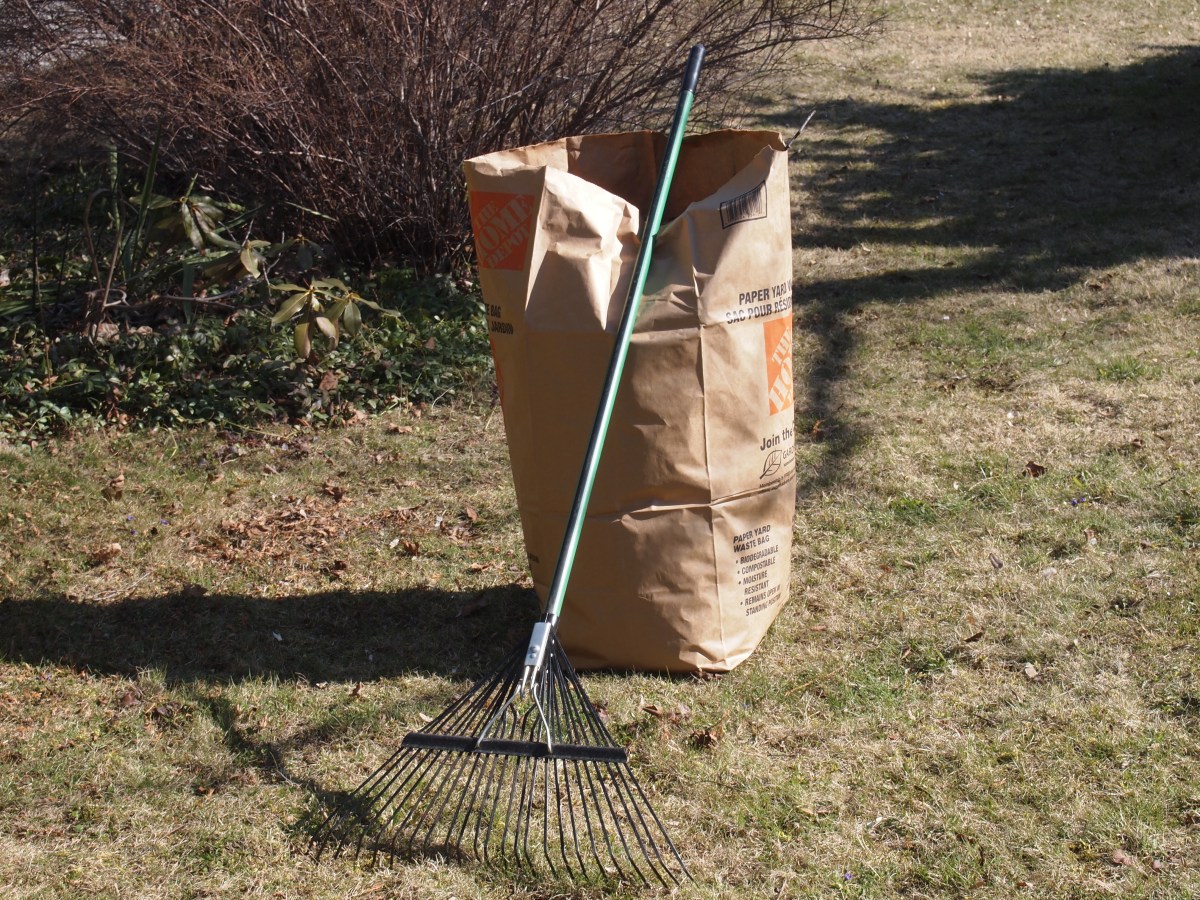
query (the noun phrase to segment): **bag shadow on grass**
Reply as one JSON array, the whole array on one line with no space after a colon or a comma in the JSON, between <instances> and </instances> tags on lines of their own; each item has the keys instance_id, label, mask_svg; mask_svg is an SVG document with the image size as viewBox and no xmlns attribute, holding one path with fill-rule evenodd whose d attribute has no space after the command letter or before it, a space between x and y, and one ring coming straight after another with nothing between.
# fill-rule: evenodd
<instances>
[{"instance_id":1,"label":"bag shadow on grass","mask_svg":"<svg viewBox=\"0 0 1200 900\"><path fill-rule=\"evenodd\" d=\"M0 600L0 655L14 662L63 665L98 673L134 676L143 670L160 671L167 684L203 686L263 678L320 682L364 682L417 673L472 679L483 674L522 638L539 612L534 591L512 584L475 591L451 591L429 588L400 591L333 591L274 599L239 595L173 593L100 604L54 596Z\"/></svg>"},{"instance_id":2,"label":"bag shadow on grass","mask_svg":"<svg viewBox=\"0 0 1200 900\"><path fill-rule=\"evenodd\" d=\"M163 717L202 715L216 725L237 766L196 771L192 789L205 794L222 790L248 769L272 783L285 783L302 788L308 796L305 814L287 831L302 845L328 810L348 801L347 785L337 788L307 778L289 762L306 746L340 741L346 724L338 717L324 717L279 741L264 738L250 730L220 686L255 679L321 683L358 683L412 674L440 675L465 684L485 675L519 641L526 638L540 607L534 590L511 584L474 591L451 591L428 588L400 591L334 591L279 598L218 594L175 593L100 603L50 596L0 600L0 659L34 665L61 665L94 673L135 677L147 670L158 672L179 700L162 707ZM448 700L439 693L425 698L433 710Z\"/></svg>"},{"instance_id":3,"label":"bag shadow on grass","mask_svg":"<svg viewBox=\"0 0 1200 900\"><path fill-rule=\"evenodd\" d=\"M792 211L795 246L844 251L864 246L896 248L887 258L913 262L806 281L801 271L794 286L798 329L809 333L816 350L806 359L797 359L796 388L800 433L820 421L824 447L816 469L800 488L813 494L839 478L856 447L869 438L870 422L842 413L844 381L857 350L856 324L870 306L924 303L983 292L1057 292L1083 283L1099 270L1134 262L1200 256L1200 116L1200 48L1188 45L1149 48L1152 54L1124 66L1020 69L979 73L977 95L959 98L931 94L908 102L842 99L819 106L810 132L796 143L807 173ZM800 98L795 107L761 117L762 125L790 132L813 108L812 102ZM880 136L865 147L853 136L859 128ZM1103 305L1106 296L1089 292L1090 302Z\"/></svg>"}]
</instances>

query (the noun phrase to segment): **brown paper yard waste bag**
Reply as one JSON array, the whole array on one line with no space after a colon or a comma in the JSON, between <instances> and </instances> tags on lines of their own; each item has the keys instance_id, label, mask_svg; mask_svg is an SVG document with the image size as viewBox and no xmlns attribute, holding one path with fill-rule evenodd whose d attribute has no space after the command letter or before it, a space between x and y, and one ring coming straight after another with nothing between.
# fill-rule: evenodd
<instances>
[{"instance_id":1,"label":"brown paper yard waste bag","mask_svg":"<svg viewBox=\"0 0 1200 900\"><path fill-rule=\"evenodd\" d=\"M565 601L558 634L576 666L679 671L729 671L748 657L788 598L795 490L792 386L791 245L786 146L774 132L720 131L684 141ZM543 600L551 580L637 250L640 209L649 203L665 138L639 132L577 137L471 159L465 166L480 274L519 510L534 582Z\"/></svg>"}]
</instances>

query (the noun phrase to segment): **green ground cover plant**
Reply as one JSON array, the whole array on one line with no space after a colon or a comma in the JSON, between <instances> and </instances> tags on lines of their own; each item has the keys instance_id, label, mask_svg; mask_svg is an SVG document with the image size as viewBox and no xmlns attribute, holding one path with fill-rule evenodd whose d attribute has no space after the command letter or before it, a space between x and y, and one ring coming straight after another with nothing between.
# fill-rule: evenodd
<instances>
[{"instance_id":1,"label":"green ground cover plant","mask_svg":"<svg viewBox=\"0 0 1200 900\"><path fill-rule=\"evenodd\" d=\"M10 437L36 441L51 435L106 426L136 428L200 425L241 428L287 420L335 424L409 403L443 402L460 392L479 393L491 371L478 294L459 290L450 279L424 279L414 284L404 273L393 273L395 281L408 285L388 297L387 315L373 314L365 327L331 347L326 342L317 356L307 324L273 323L274 306L244 305L226 317L163 318L154 325L116 326L97 339L72 331L54 334L28 319L0 321L0 426ZM308 356L298 359L295 348L303 328Z\"/></svg>"},{"instance_id":2,"label":"green ground cover plant","mask_svg":"<svg viewBox=\"0 0 1200 900\"><path fill-rule=\"evenodd\" d=\"M1200 892L1200 543L1200 156L1200 29L1195 2L970 2L897 7L878 43L814 49L804 76L749 104L755 123L791 132L816 108L794 156L798 496L791 600L756 654L733 674L708 680L596 673L585 678L698 880L683 897L1192 897ZM0 452L0 882L12 897L588 897L587 893L434 860L366 868L345 858L312 861L300 826L313 793L348 789L518 640L534 617L499 414L485 385L328 428L282 423L235 429L84 430L37 444L9 435Z\"/></svg>"},{"instance_id":3,"label":"green ground cover plant","mask_svg":"<svg viewBox=\"0 0 1200 900\"><path fill-rule=\"evenodd\" d=\"M477 389L490 372L478 290L466 275L420 275L409 266L348 266L332 249L299 235L268 242L256 236L274 230L263 210L201 193L194 177L179 185L152 165L139 168L113 151L98 154L85 147L74 161L38 159L11 134L0 147L0 159L9 161L0 191L0 430L27 440L103 426L140 428L185 425L247 427L273 421L339 422L411 402L430 402Z\"/></svg>"}]
</instances>

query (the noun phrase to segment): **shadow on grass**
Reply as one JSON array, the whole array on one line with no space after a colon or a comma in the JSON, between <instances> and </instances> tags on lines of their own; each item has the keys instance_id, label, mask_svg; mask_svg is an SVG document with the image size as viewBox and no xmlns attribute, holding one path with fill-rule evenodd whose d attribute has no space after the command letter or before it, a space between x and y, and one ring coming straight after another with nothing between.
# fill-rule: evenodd
<instances>
[{"instance_id":1,"label":"shadow on grass","mask_svg":"<svg viewBox=\"0 0 1200 900\"><path fill-rule=\"evenodd\" d=\"M427 589L391 593L338 591L272 599L233 595L174 594L91 604L55 596L0 600L0 659L37 665L64 665L88 672L136 677L141 670L157 670L184 700L157 706L149 715L167 719L201 713L216 725L237 766L200 772L192 788L200 794L219 791L251 769L269 782L301 786L309 797L305 814L289 831L299 844L306 844L327 811L351 800L351 794L302 776L289 762L303 747L340 740L348 724L339 716L325 717L277 742L253 733L220 688L224 683L263 678L311 682L364 682L412 673L441 675L473 682L499 663L519 640L526 639L539 607L533 590L507 584L480 591L461 592ZM431 708L439 708L448 698L430 695Z\"/></svg>"},{"instance_id":2,"label":"shadow on grass","mask_svg":"<svg viewBox=\"0 0 1200 900\"><path fill-rule=\"evenodd\" d=\"M886 248L887 258L911 262L868 274L795 283L798 324L817 338L817 353L797 373L799 415L810 421L821 420L830 439L819 470L806 482L810 491L837 479L844 460L862 439L849 422L838 422L837 391L855 351L854 318L865 304L909 304L980 291L1058 291L1078 283L1091 271L1142 260L1200 255L1200 68L1200 47L1160 47L1153 56L1124 67L1018 70L979 76L984 95L955 103L953 95L922 96L909 103L872 103L846 99L820 107L814 124L828 135L798 145L813 169L796 210L795 241L809 248L850 249L864 244ZM764 118L764 124L786 130L809 111L795 108ZM869 147L849 136L859 127L873 132Z\"/></svg>"},{"instance_id":3,"label":"shadow on grass","mask_svg":"<svg viewBox=\"0 0 1200 900\"><path fill-rule=\"evenodd\" d=\"M327 592L275 599L219 594L201 596L174 594L97 604L50 596L0 602L0 655L14 662L61 664L94 672L131 675L145 669L161 671L169 684L205 685L268 677L290 680L359 682L418 672L467 678L479 677L526 634L539 609L533 590L509 584L481 591L455 592L432 589L395 592Z\"/></svg>"}]
</instances>

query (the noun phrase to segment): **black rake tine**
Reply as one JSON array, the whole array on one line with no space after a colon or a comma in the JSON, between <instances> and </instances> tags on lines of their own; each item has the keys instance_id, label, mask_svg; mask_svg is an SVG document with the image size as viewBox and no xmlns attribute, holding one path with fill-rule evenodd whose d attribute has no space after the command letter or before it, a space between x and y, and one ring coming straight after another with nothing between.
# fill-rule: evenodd
<instances>
[{"instance_id":1,"label":"black rake tine","mask_svg":"<svg viewBox=\"0 0 1200 900\"><path fill-rule=\"evenodd\" d=\"M559 761L548 768L554 772L554 806L559 850L566 872L572 871L567 856L567 839L564 827L562 777L568 764L566 761ZM552 679L551 684L553 689L547 699L547 707L552 723L558 723L560 714L560 702L557 679ZM549 816L543 820L544 838L544 847L550 847ZM547 850L546 855L548 864L555 873L552 853ZM573 818L573 809L568 801L566 808L567 814ZM547 793L546 806L549 810L549 778L547 778Z\"/></svg>"},{"instance_id":2,"label":"black rake tine","mask_svg":"<svg viewBox=\"0 0 1200 900\"><path fill-rule=\"evenodd\" d=\"M511 760L509 757L495 756L496 763L493 768L493 777L492 784L494 788L492 795L493 802L489 803L487 809L491 810L491 815L487 816L483 839L483 858L485 862L491 862L492 837L495 832L496 817L501 807L499 802L504 790L504 786L507 780L507 774L506 770Z\"/></svg>"},{"instance_id":3,"label":"black rake tine","mask_svg":"<svg viewBox=\"0 0 1200 900\"><path fill-rule=\"evenodd\" d=\"M422 784L420 764L430 757L427 751L420 751L410 755L411 766L404 767L372 797L370 808L376 810L375 823L369 830L364 829L360 836L356 854L360 853L363 844L369 836L371 841L372 865L376 864L385 843L388 854L394 856L394 851L386 838L394 814L390 812L396 805L396 795L412 782L400 805ZM408 775L401 780L399 776L408 770ZM392 790L392 785L400 780L399 786Z\"/></svg>"},{"instance_id":4,"label":"black rake tine","mask_svg":"<svg viewBox=\"0 0 1200 900\"><path fill-rule=\"evenodd\" d=\"M315 832L311 841L318 847L318 860L327 838L322 835L333 831L334 822L345 822L348 810L361 809L363 800L360 792L366 790L371 782L389 771L396 761L406 754L402 748L396 752L364 779L351 795L341 799ZM333 852L336 858L344 848L339 847Z\"/></svg>"},{"instance_id":5,"label":"black rake tine","mask_svg":"<svg viewBox=\"0 0 1200 900\"><path fill-rule=\"evenodd\" d=\"M328 828L331 837L335 835L340 845L335 849L335 857L340 855L344 851L348 832L358 825L358 838L355 844L353 855L357 856L360 852L369 825L365 811L375 807L378 796L374 791L374 787L364 795L359 793L366 785L375 780L394 761L410 755L406 750L399 750L387 762L368 777L359 788L348 797L342 800L319 829L318 836ZM402 765L392 775L393 779L404 772L406 765ZM328 838L318 837L322 845Z\"/></svg>"},{"instance_id":6,"label":"black rake tine","mask_svg":"<svg viewBox=\"0 0 1200 900\"><path fill-rule=\"evenodd\" d=\"M494 825L494 815L503 786L506 761L504 757L494 755L489 757L489 767L486 781L487 789L485 797L488 801L487 805L477 807L477 816L474 840L474 848L476 856L486 861L489 856L491 835ZM481 811L485 808L493 813L485 818ZM482 848L480 841L482 831Z\"/></svg>"},{"instance_id":7,"label":"black rake tine","mask_svg":"<svg viewBox=\"0 0 1200 900\"><path fill-rule=\"evenodd\" d=\"M644 884L649 885L649 881L642 872L629 848L620 824L620 819L612 802L607 785L600 768L600 763L593 764L596 775L595 781L599 784L600 792L603 796L613 824L612 828L624 851L624 857L632 867ZM610 854L614 855L614 864L617 864L611 840L606 833Z\"/></svg>"},{"instance_id":8,"label":"black rake tine","mask_svg":"<svg viewBox=\"0 0 1200 900\"><path fill-rule=\"evenodd\" d=\"M604 873L605 867L600 854L600 847L596 839L597 829L602 837L601 843L608 850L608 854L615 868L623 874L623 871L613 852L607 829L604 822L603 809L599 810L596 816L597 821L594 826L589 810L592 808L585 798L589 792L593 798L598 798L588 762L578 761L575 767L576 779L579 791L580 806L593 855L600 874ZM571 694L560 680L557 687L568 698L567 702L574 707ZM557 660L565 655L560 652L555 654ZM587 787L583 784L585 775L587 780Z\"/></svg>"},{"instance_id":9,"label":"black rake tine","mask_svg":"<svg viewBox=\"0 0 1200 900\"><path fill-rule=\"evenodd\" d=\"M430 813L430 804L423 804L417 801L429 798L434 801L441 795L441 788L446 778L453 770L451 754L437 754L437 761L428 778L419 780L405 797L404 801L397 805L402 809L407 808L404 818L398 825L393 826L392 830L398 834L408 833L407 853L412 856L417 832L419 832L422 823ZM416 801L409 803L413 789L422 788ZM409 826L414 814L421 810L424 805L424 812ZM388 803L389 808L394 804Z\"/></svg>"},{"instance_id":10,"label":"black rake tine","mask_svg":"<svg viewBox=\"0 0 1200 900\"><path fill-rule=\"evenodd\" d=\"M518 797L523 797L525 784L523 777L523 769L529 762L528 758L518 757L513 757L512 777L509 788L509 797L500 844L503 856L511 834L513 841L511 854L519 867L522 863L517 836L519 830L522 802Z\"/></svg>"},{"instance_id":11,"label":"black rake tine","mask_svg":"<svg viewBox=\"0 0 1200 900\"><path fill-rule=\"evenodd\" d=\"M589 839L596 852L597 864L601 873L605 871L604 861L601 857L601 849L606 850L612 865L620 875L624 877L625 873L614 851L608 828L605 823L604 807L599 803L599 797L592 775L590 762L580 761L577 772L582 772L580 779L580 791L582 799L585 792L583 782L585 777L587 782L587 791L596 802L592 805L585 801L581 805L584 817L588 827ZM596 827L592 826L592 814L588 812L594 807L595 811ZM600 833L601 841L597 844L596 831Z\"/></svg>"},{"instance_id":12,"label":"black rake tine","mask_svg":"<svg viewBox=\"0 0 1200 900\"><path fill-rule=\"evenodd\" d=\"M405 765L398 768L393 777L383 784L373 793L368 809L377 809L380 814L387 814L388 810L396 806L396 797L408 786L408 790L400 805L422 784L421 766L431 755L429 751L420 750L415 752L410 751L408 762L412 765ZM362 833L355 851L357 856L367 836L371 836L376 844L372 859L377 859L379 850L377 838L388 830L390 823L377 814L375 826ZM399 785L392 789L398 780Z\"/></svg>"},{"instance_id":13,"label":"black rake tine","mask_svg":"<svg viewBox=\"0 0 1200 900\"><path fill-rule=\"evenodd\" d=\"M468 785L475 781L475 791L471 793L472 802L468 803L468 791L464 790L460 793L458 803L446 829L446 838L447 844L460 844L470 818L474 797L478 792L480 785L477 779L479 772L485 761L485 757L481 755L475 755L472 760L471 767L463 781ZM457 838L453 837L456 823L463 812L462 824L459 829Z\"/></svg>"},{"instance_id":14,"label":"black rake tine","mask_svg":"<svg viewBox=\"0 0 1200 900\"><path fill-rule=\"evenodd\" d=\"M474 771L476 775L482 770L483 778L476 777L474 789L471 794L470 802L466 807L466 815L464 815L456 843L460 846L467 827L473 815L475 820L474 846L478 855L478 842L481 819L480 806L475 802L486 784L489 794L494 778L494 770L497 756L476 756L476 767ZM464 802L466 796L464 791Z\"/></svg>"},{"instance_id":15,"label":"black rake tine","mask_svg":"<svg viewBox=\"0 0 1200 900\"><path fill-rule=\"evenodd\" d=\"M429 821L429 828L426 834L425 847L427 851L432 837L439 823L438 815L450 799L450 793L447 789L451 782L456 780L457 772L456 767L452 765L449 754L442 754L443 764L440 768L440 780L437 774L429 779L430 789L425 794L431 798L431 803L424 804L424 811L408 830L410 834L408 845L410 854L415 848L418 836L424 828L425 821ZM418 810L422 808L422 804L414 804L405 820L396 830L404 830L409 817Z\"/></svg>"},{"instance_id":16,"label":"black rake tine","mask_svg":"<svg viewBox=\"0 0 1200 900\"><path fill-rule=\"evenodd\" d=\"M571 797L570 784L570 778L566 777L565 782L568 799L567 808L571 823L572 834L576 833L578 827L576 822L575 803ZM603 871L602 865L596 852L596 845L592 837L589 821L588 826L588 838L598 867ZM588 869L587 864L579 850L578 841L575 841L575 853L579 861L582 870L586 873ZM565 696L566 692L562 683L556 680L555 685L557 692ZM577 778L580 762L575 761L572 767ZM565 704L569 709L571 705L569 697L565 697ZM582 803L583 797L582 784L580 781L580 800ZM565 859L565 843L566 839L564 834L564 861ZM567 764L564 760L563 766L565 771ZM560 833L561 831L561 816L560 818Z\"/></svg>"},{"instance_id":17,"label":"black rake tine","mask_svg":"<svg viewBox=\"0 0 1200 900\"><path fill-rule=\"evenodd\" d=\"M520 837L522 820L522 810L525 805L525 797L528 784L528 771L535 761L527 757L514 757L513 776L511 783L510 804L505 819L505 825L500 845L503 856L509 856L520 869L528 871L529 866L521 851Z\"/></svg>"},{"instance_id":18,"label":"black rake tine","mask_svg":"<svg viewBox=\"0 0 1200 900\"><path fill-rule=\"evenodd\" d=\"M569 873L570 869L565 852L566 840L563 828L563 809L561 793L560 776L565 763L561 762L556 762L547 767L548 773L546 784L546 804L547 814L543 820L543 842L547 864L557 878L558 870L554 861L554 855L549 850L552 838L549 811L551 802L549 772L553 773L553 806L558 835L558 849L563 858L564 871Z\"/></svg>"},{"instance_id":19,"label":"black rake tine","mask_svg":"<svg viewBox=\"0 0 1200 900\"><path fill-rule=\"evenodd\" d=\"M523 822L518 823L521 836L521 854L531 872L536 873L540 862L544 857L544 845L541 853L536 846L530 851L530 836L536 834L534 826L535 805L540 799L539 785L544 778L546 765L554 761L535 757L530 760L530 777L523 783L523 791L526 795L528 802L523 805Z\"/></svg>"},{"instance_id":20,"label":"black rake tine","mask_svg":"<svg viewBox=\"0 0 1200 900\"><path fill-rule=\"evenodd\" d=\"M605 869L589 812L589 806L585 798L586 791L581 770L587 764L581 761L575 761L572 767L579 799L579 809L582 815L585 832L591 852L591 858L594 862L598 872L603 874ZM582 863L585 873L588 869L587 862ZM573 827L575 819L573 811L572 816ZM573 802L571 808L576 809Z\"/></svg>"},{"instance_id":21,"label":"black rake tine","mask_svg":"<svg viewBox=\"0 0 1200 900\"><path fill-rule=\"evenodd\" d=\"M619 766L612 766L613 780L618 796L622 798L622 806L631 825L631 829L638 844L651 869L665 888L670 886L662 877L660 870L665 872L677 884L679 883L666 866L653 834L647 826L636 798L631 791L623 768Z\"/></svg>"},{"instance_id":22,"label":"black rake tine","mask_svg":"<svg viewBox=\"0 0 1200 900\"><path fill-rule=\"evenodd\" d=\"M668 835L665 828L645 794L640 784L631 775L627 780L623 770L620 774L622 781L627 781L626 790L632 795L634 789L642 802L640 807L635 800L634 807L641 819L642 815L641 808L643 806L650 816L685 876L691 878L684 861ZM659 852L657 846L657 842L652 842L659 859L663 861L664 868L677 884L681 883L680 879L676 878ZM648 835L653 835L643 818L643 826L646 830Z\"/></svg>"}]
</instances>

